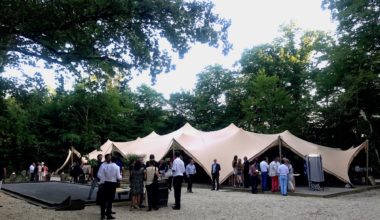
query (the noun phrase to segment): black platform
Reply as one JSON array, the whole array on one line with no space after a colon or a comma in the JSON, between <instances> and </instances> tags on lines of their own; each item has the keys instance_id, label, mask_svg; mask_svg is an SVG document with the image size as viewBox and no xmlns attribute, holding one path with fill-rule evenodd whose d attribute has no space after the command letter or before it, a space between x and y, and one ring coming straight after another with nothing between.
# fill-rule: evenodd
<instances>
[{"instance_id":1,"label":"black platform","mask_svg":"<svg viewBox=\"0 0 380 220\"><path fill-rule=\"evenodd\" d=\"M89 185L76 184L61 182L38 182L36 183L26 183L2 184L2 190L9 192L28 199L50 206L56 206L66 199L69 195L74 200L80 199L85 201L87 203L94 203L96 198L97 190L97 186L92 194L92 200L87 200L90 188ZM122 197L121 199L126 199ZM114 198L117 199L117 196Z\"/></svg>"}]
</instances>

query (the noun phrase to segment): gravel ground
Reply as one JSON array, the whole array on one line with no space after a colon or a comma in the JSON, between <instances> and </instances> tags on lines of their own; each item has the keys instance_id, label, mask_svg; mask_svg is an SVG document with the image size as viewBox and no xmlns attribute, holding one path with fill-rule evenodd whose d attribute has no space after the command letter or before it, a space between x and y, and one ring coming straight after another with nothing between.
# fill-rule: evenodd
<instances>
[{"instance_id":1,"label":"gravel ground","mask_svg":"<svg viewBox=\"0 0 380 220\"><path fill-rule=\"evenodd\" d=\"M279 195L267 194L251 194L242 192L212 191L207 189L195 188L193 194L186 193L185 187L182 190L182 205L181 210L175 211L170 208L174 201L172 191L169 196L169 207L161 209L157 211L148 212L144 209L131 211L127 204L115 204L113 209L116 213L114 216L118 219L190 219L194 220L203 219L274 219L278 220L285 219L290 220L303 219L319 219L323 220L332 219L356 219L354 220L380 219L380 190L372 190L361 193L331 198L323 198L301 197L291 196L283 197ZM0 212L0 219L13 219L20 220L29 219L33 220L48 219L69 219L71 220L100 219L99 210L98 206L87 206L84 210L78 211L57 211L45 209L22 200L12 197L0 192Z\"/></svg>"}]
</instances>

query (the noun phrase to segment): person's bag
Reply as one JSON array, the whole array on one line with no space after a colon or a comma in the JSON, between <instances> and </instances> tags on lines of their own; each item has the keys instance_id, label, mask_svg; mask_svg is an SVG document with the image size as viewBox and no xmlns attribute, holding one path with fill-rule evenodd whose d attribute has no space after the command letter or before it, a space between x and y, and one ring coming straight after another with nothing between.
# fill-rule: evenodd
<instances>
[{"instance_id":1,"label":"person's bag","mask_svg":"<svg viewBox=\"0 0 380 220\"><path fill-rule=\"evenodd\" d=\"M173 176L173 173L171 169L167 169L169 170L165 172L165 177L168 178Z\"/></svg>"}]
</instances>

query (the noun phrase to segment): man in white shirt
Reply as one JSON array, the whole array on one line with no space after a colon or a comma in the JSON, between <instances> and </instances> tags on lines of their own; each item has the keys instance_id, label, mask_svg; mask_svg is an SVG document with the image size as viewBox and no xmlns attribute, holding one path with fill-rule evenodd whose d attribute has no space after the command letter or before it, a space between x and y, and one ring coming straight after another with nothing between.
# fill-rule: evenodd
<instances>
[{"instance_id":1,"label":"man in white shirt","mask_svg":"<svg viewBox=\"0 0 380 220\"><path fill-rule=\"evenodd\" d=\"M262 190L263 192L267 190L267 185L268 171L269 167L268 162L268 157L265 157L260 163L261 176Z\"/></svg>"},{"instance_id":2,"label":"man in white shirt","mask_svg":"<svg viewBox=\"0 0 380 220\"><path fill-rule=\"evenodd\" d=\"M112 215L112 203L115 195L117 184L122 178L120 174L120 169L111 159L111 155L106 153L105 157L105 161L100 167L97 176L99 179L99 187L101 198L100 202L101 204L101 219L104 219L107 215L107 219L116 219Z\"/></svg>"},{"instance_id":3,"label":"man in white shirt","mask_svg":"<svg viewBox=\"0 0 380 220\"><path fill-rule=\"evenodd\" d=\"M194 176L196 173L196 168L194 164L194 160L192 159L191 159L189 164L186 167L186 175L188 179L188 183L187 190L188 193L193 193L192 190L192 184Z\"/></svg>"},{"instance_id":4,"label":"man in white shirt","mask_svg":"<svg viewBox=\"0 0 380 220\"><path fill-rule=\"evenodd\" d=\"M183 173L185 172L185 168L184 163L181 159L180 157L180 153L176 151L175 155L175 159L173 162L172 170L173 172L173 186L174 190L175 204L172 208L175 210L180 210L181 190L183 179Z\"/></svg>"},{"instance_id":5,"label":"man in white shirt","mask_svg":"<svg viewBox=\"0 0 380 220\"><path fill-rule=\"evenodd\" d=\"M29 167L30 182L34 182L34 175L35 163L33 162Z\"/></svg>"},{"instance_id":6,"label":"man in white shirt","mask_svg":"<svg viewBox=\"0 0 380 220\"><path fill-rule=\"evenodd\" d=\"M274 192L278 191L279 189L279 182L277 170L280 165L279 161L279 157L276 157L269 165L269 175L271 178L271 191Z\"/></svg>"},{"instance_id":7,"label":"man in white shirt","mask_svg":"<svg viewBox=\"0 0 380 220\"><path fill-rule=\"evenodd\" d=\"M284 158L281 165L279 166L277 171L278 171L280 182L281 193L283 196L287 196L287 190L288 180L289 168L284 163L285 158Z\"/></svg>"}]
</instances>

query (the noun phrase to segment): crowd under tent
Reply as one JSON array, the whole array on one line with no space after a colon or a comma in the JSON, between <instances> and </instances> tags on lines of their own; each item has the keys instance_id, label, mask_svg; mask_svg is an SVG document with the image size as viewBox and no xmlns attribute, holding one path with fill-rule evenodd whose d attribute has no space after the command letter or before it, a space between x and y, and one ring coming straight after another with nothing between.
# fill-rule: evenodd
<instances>
[{"instance_id":1,"label":"crowd under tent","mask_svg":"<svg viewBox=\"0 0 380 220\"><path fill-rule=\"evenodd\" d=\"M97 155L111 153L116 151L125 157L129 154L135 154L143 156L146 161L150 154L154 154L157 160L162 159L175 149L180 150L193 159L207 174L211 179L211 165L215 158L221 165L220 180L221 184L229 178L233 172L231 164L233 156L236 155L240 158L247 156L250 161L263 155L269 150L278 147L280 156L282 149L290 151L302 158L306 155L313 154L317 154L321 155L323 162L323 170L329 174L334 176L343 182L351 184L348 172L351 163L354 158L360 151L368 146L368 142L363 142L361 145L345 150L338 148L332 148L314 144L299 138L287 131L277 134L262 134L246 131L232 124L225 128L220 130L207 132L198 130L187 123L179 129L173 132L163 135L159 135L153 132L145 137L126 142L113 142L108 140L101 146L99 150L95 150L88 155L90 159L96 159Z\"/></svg>"}]
</instances>

